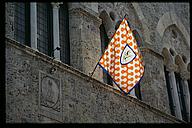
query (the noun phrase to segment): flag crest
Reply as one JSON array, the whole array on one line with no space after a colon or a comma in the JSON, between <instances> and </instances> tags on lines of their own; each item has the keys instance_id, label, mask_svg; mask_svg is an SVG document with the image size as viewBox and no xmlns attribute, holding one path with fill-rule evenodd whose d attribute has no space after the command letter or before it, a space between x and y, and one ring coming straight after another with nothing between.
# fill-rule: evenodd
<instances>
[{"instance_id":1,"label":"flag crest","mask_svg":"<svg viewBox=\"0 0 192 128\"><path fill-rule=\"evenodd\" d=\"M140 80L142 77L144 73L144 68L142 60L142 56L139 50L135 39L126 19L124 18L119 27L116 31L107 48L101 58L99 62L99 64L105 72L107 72L111 77L114 82L119 88L121 90L125 93L129 93Z\"/></svg>"}]
</instances>

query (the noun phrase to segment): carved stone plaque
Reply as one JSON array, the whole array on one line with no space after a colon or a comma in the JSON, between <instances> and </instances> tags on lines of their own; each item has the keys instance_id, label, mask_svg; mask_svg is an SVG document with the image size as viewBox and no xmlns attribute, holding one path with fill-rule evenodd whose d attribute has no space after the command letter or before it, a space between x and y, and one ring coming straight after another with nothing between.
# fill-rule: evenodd
<instances>
[{"instance_id":1,"label":"carved stone plaque","mask_svg":"<svg viewBox=\"0 0 192 128\"><path fill-rule=\"evenodd\" d=\"M61 97L61 82L60 78L55 78L52 76L41 71L39 73L39 104L40 114L49 118L54 119L60 121L62 120L61 114L62 115Z\"/></svg>"}]
</instances>

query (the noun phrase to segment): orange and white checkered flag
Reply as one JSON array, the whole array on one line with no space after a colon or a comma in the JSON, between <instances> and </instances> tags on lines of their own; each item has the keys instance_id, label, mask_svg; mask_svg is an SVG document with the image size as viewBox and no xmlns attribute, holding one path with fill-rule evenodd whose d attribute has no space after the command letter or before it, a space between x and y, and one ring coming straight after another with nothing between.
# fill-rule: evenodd
<instances>
[{"instance_id":1,"label":"orange and white checkered flag","mask_svg":"<svg viewBox=\"0 0 192 128\"><path fill-rule=\"evenodd\" d=\"M142 77L144 73L144 67L142 59L142 56L138 48L137 43L130 28L126 19L124 18L119 27L115 33L108 46L101 58L98 64L105 72L109 74L114 82L119 88L122 91L126 94L127 94L138 84Z\"/></svg>"}]
</instances>

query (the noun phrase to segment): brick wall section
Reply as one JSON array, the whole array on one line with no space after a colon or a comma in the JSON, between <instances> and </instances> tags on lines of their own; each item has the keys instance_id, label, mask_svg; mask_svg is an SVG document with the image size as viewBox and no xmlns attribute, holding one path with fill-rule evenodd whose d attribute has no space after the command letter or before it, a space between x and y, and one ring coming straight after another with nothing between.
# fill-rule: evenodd
<instances>
[{"instance_id":1,"label":"brick wall section","mask_svg":"<svg viewBox=\"0 0 192 128\"><path fill-rule=\"evenodd\" d=\"M157 109L150 106L143 102L129 96L125 97L117 93L109 86L93 78L88 77L87 75L75 69L60 62L53 60L49 57L30 48L22 45L10 39L6 39L6 122L48 122L81 123L118 123L123 122L134 123L138 122L143 123L179 123L184 122L177 119L172 116L165 113ZM41 104L39 103L41 91L39 87L40 77L40 72L43 72L49 76L60 80L61 91L54 91L60 95L59 99L58 110L56 114L52 113L54 107L46 108L47 112L43 114ZM49 73L50 69L54 64L57 70L53 75Z\"/></svg>"}]
</instances>

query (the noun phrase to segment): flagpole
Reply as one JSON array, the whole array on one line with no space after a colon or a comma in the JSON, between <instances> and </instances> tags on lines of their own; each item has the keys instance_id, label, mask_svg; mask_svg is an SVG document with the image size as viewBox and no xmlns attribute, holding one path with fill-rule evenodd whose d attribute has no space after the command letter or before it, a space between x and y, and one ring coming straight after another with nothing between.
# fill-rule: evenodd
<instances>
[{"instance_id":1,"label":"flagpole","mask_svg":"<svg viewBox=\"0 0 192 128\"><path fill-rule=\"evenodd\" d=\"M127 18L125 17L129 15L125 14L124 18Z\"/></svg>"},{"instance_id":2,"label":"flagpole","mask_svg":"<svg viewBox=\"0 0 192 128\"><path fill-rule=\"evenodd\" d=\"M94 69L90 75L91 78L94 73L97 67L98 63L97 63L94 68Z\"/></svg>"}]
</instances>

